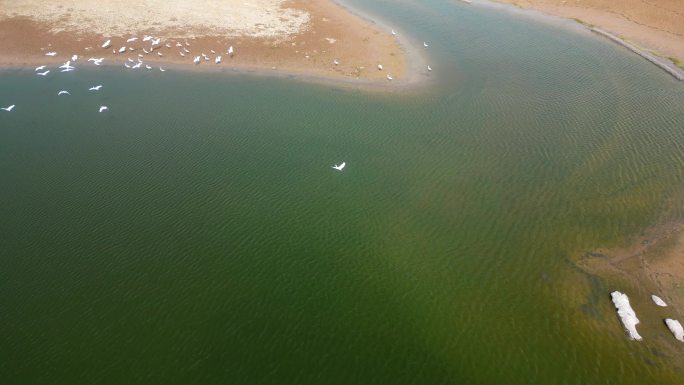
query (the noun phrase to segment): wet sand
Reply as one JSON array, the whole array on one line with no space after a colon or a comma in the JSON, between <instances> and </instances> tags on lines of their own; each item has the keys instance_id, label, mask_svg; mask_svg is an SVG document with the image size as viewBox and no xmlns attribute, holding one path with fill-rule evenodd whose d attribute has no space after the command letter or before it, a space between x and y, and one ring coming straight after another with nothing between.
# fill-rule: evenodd
<instances>
[{"instance_id":1,"label":"wet sand","mask_svg":"<svg viewBox=\"0 0 684 385\"><path fill-rule=\"evenodd\" d=\"M494 0L504 3L512 4L525 9L535 9L548 14L575 20L591 27L597 27L619 37L644 50L650 51L661 57L670 59L680 67L684 68L684 2L677 0L648 1L644 0L625 0L619 1L603 0Z\"/></svg>"},{"instance_id":2,"label":"wet sand","mask_svg":"<svg viewBox=\"0 0 684 385\"><path fill-rule=\"evenodd\" d=\"M0 39L3 43L0 67L28 67L63 63L73 55L79 55L76 65L93 65L85 61L91 57L104 57L104 64L122 66L127 62L132 65L139 59L152 66L191 67L195 70L233 70L274 72L331 79L388 82L386 77L389 73L397 82L406 81L408 77L406 50L395 36L373 24L358 17L336 3L328 0L278 2L274 0L258 0L272 7L260 7L240 1L226 0L241 16L228 28L222 28L214 18L203 19L204 15L184 8L187 2L170 2L182 8L170 8L184 15L172 18L168 12L144 14L144 24L130 12L120 20L113 20L107 16L129 7L115 1L97 2L90 0L68 2L71 6L45 11L41 1L26 1L15 7L5 7L0 10ZM160 38L160 44L153 47L149 41L142 41L145 34ZM192 2L200 8L213 2ZM100 46L107 40L111 40L111 46L105 49ZM202 57L199 65L192 64L195 56ZM179 26L179 19L188 19L187 25ZM227 52L230 46L235 47L232 58ZM216 65L215 58L221 54L222 62ZM103 10L89 13L95 5ZM58 52L54 57L44 55L49 52ZM138 37L134 42L126 42L130 37ZM117 51L122 47L126 47L124 54ZM383 71L377 69L378 63L383 65ZM130 33L121 33L128 28Z\"/></svg>"}]
</instances>

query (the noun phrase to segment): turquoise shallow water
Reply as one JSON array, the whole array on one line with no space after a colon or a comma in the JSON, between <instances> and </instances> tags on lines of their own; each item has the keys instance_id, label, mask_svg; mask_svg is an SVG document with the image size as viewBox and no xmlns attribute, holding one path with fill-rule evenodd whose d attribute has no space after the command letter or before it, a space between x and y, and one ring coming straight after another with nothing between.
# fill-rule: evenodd
<instances>
[{"instance_id":1,"label":"turquoise shallow water","mask_svg":"<svg viewBox=\"0 0 684 385\"><path fill-rule=\"evenodd\" d=\"M147 74L112 69L84 70L44 79L22 70L0 73L0 105L17 104L12 114L0 114L0 373L3 384L677 384L684 378L669 364L679 356L662 353L652 342L628 342L609 304L607 283L580 274L570 261L578 250L614 245L666 215L680 215L683 188L684 88L663 72L622 49L578 29L502 10L445 1L397 1L349 2L431 47L425 54L434 69L431 84L414 92L377 94L282 79L170 72ZM342 174L329 168L342 160L349 165ZM94 84L105 85L99 94L85 91ZM56 97L58 89L71 89L71 97ZM103 103L111 108L108 114L96 113Z\"/></svg>"}]
</instances>

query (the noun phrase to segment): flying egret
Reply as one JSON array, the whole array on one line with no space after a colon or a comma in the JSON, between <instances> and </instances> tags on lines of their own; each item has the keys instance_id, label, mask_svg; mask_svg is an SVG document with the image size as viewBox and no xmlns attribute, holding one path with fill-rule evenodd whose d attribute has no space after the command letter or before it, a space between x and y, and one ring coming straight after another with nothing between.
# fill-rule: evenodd
<instances>
[{"instance_id":1,"label":"flying egret","mask_svg":"<svg viewBox=\"0 0 684 385\"><path fill-rule=\"evenodd\" d=\"M129 63L124 63L124 66L128 69L132 68L131 67L131 66L127 64Z\"/></svg>"},{"instance_id":2,"label":"flying egret","mask_svg":"<svg viewBox=\"0 0 684 385\"><path fill-rule=\"evenodd\" d=\"M66 95L70 95L70 93L68 91L64 90L58 92L58 96L66 94Z\"/></svg>"},{"instance_id":3,"label":"flying egret","mask_svg":"<svg viewBox=\"0 0 684 385\"><path fill-rule=\"evenodd\" d=\"M386 75L387 80L392 81L393 79L393 77L392 76L388 74L387 77Z\"/></svg>"},{"instance_id":4,"label":"flying egret","mask_svg":"<svg viewBox=\"0 0 684 385\"><path fill-rule=\"evenodd\" d=\"M143 39L141 40L144 42L148 41L152 39L153 39L153 37L148 35L144 35Z\"/></svg>"},{"instance_id":5,"label":"flying egret","mask_svg":"<svg viewBox=\"0 0 684 385\"><path fill-rule=\"evenodd\" d=\"M63 69L59 72L70 72L75 70L75 68L74 67L70 67L68 68Z\"/></svg>"},{"instance_id":6,"label":"flying egret","mask_svg":"<svg viewBox=\"0 0 684 385\"><path fill-rule=\"evenodd\" d=\"M50 56L54 57L57 53L53 51L51 52L49 52L44 55L49 56Z\"/></svg>"},{"instance_id":7,"label":"flying egret","mask_svg":"<svg viewBox=\"0 0 684 385\"><path fill-rule=\"evenodd\" d=\"M346 162L342 162L341 164L337 165L333 165L332 168L336 170L341 171L345 168L346 164Z\"/></svg>"},{"instance_id":8,"label":"flying egret","mask_svg":"<svg viewBox=\"0 0 684 385\"><path fill-rule=\"evenodd\" d=\"M424 47L426 47L426 48L430 46L425 42L423 42Z\"/></svg>"},{"instance_id":9,"label":"flying egret","mask_svg":"<svg viewBox=\"0 0 684 385\"><path fill-rule=\"evenodd\" d=\"M339 65L339 62L336 58L333 62L335 66L336 64L336 66Z\"/></svg>"},{"instance_id":10,"label":"flying egret","mask_svg":"<svg viewBox=\"0 0 684 385\"><path fill-rule=\"evenodd\" d=\"M143 62L139 62L133 66L132 65L132 69L137 69L141 67L142 63Z\"/></svg>"},{"instance_id":11,"label":"flying egret","mask_svg":"<svg viewBox=\"0 0 684 385\"><path fill-rule=\"evenodd\" d=\"M47 70L43 72L38 72L37 75L42 76L46 76L50 71L51 70Z\"/></svg>"},{"instance_id":12,"label":"flying egret","mask_svg":"<svg viewBox=\"0 0 684 385\"><path fill-rule=\"evenodd\" d=\"M58 68L62 69L66 68L70 68L71 67L70 63L72 62L70 61L68 61L66 62L59 67Z\"/></svg>"},{"instance_id":13,"label":"flying egret","mask_svg":"<svg viewBox=\"0 0 684 385\"><path fill-rule=\"evenodd\" d=\"M101 45L101 47L106 49L107 47L108 49L111 44L111 40L110 39L106 41Z\"/></svg>"},{"instance_id":14,"label":"flying egret","mask_svg":"<svg viewBox=\"0 0 684 385\"><path fill-rule=\"evenodd\" d=\"M159 69L161 72L165 72L166 70L161 67L159 67Z\"/></svg>"},{"instance_id":15,"label":"flying egret","mask_svg":"<svg viewBox=\"0 0 684 385\"><path fill-rule=\"evenodd\" d=\"M46 68L46 66L44 65L38 67L37 68L36 66L35 71L40 71Z\"/></svg>"},{"instance_id":16,"label":"flying egret","mask_svg":"<svg viewBox=\"0 0 684 385\"><path fill-rule=\"evenodd\" d=\"M8 112L10 112L14 109L15 105L11 105L10 106L3 108L0 109L4 110Z\"/></svg>"},{"instance_id":17,"label":"flying egret","mask_svg":"<svg viewBox=\"0 0 684 385\"><path fill-rule=\"evenodd\" d=\"M392 29L391 32L392 35L396 35L396 33L394 29Z\"/></svg>"},{"instance_id":18,"label":"flying egret","mask_svg":"<svg viewBox=\"0 0 684 385\"><path fill-rule=\"evenodd\" d=\"M427 65L427 70L431 72L432 70L431 66L429 65Z\"/></svg>"},{"instance_id":19,"label":"flying egret","mask_svg":"<svg viewBox=\"0 0 684 385\"><path fill-rule=\"evenodd\" d=\"M221 63L222 58L220 55L215 58L215 63L217 64Z\"/></svg>"},{"instance_id":20,"label":"flying egret","mask_svg":"<svg viewBox=\"0 0 684 385\"><path fill-rule=\"evenodd\" d=\"M149 52L144 48L143 47L143 51L145 54L149 54Z\"/></svg>"},{"instance_id":21,"label":"flying egret","mask_svg":"<svg viewBox=\"0 0 684 385\"><path fill-rule=\"evenodd\" d=\"M152 46L153 45L160 45L161 41L161 38L158 38L151 41Z\"/></svg>"},{"instance_id":22,"label":"flying egret","mask_svg":"<svg viewBox=\"0 0 684 385\"><path fill-rule=\"evenodd\" d=\"M89 91L99 91L103 86L101 85L97 85L99 86L94 86L90 88L89 87Z\"/></svg>"},{"instance_id":23,"label":"flying egret","mask_svg":"<svg viewBox=\"0 0 684 385\"><path fill-rule=\"evenodd\" d=\"M99 109L99 111L100 113L109 109L108 108L107 106L101 106Z\"/></svg>"},{"instance_id":24,"label":"flying egret","mask_svg":"<svg viewBox=\"0 0 684 385\"><path fill-rule=\"evenodd\" d=\"M147 65L145 65L146 69L150 70L153 68L151 66Z\"/></svg>"},{"instance_id":25,"label":"flying egret","mask_svg":"<svg viewBox=\"0 0 684 385\"><path fill-rule=\"evenodd\" d=\"M78 59L78 55L76 55L74 54L71 59L72 61L76 61Z\"/></svg>"}]
</instances>

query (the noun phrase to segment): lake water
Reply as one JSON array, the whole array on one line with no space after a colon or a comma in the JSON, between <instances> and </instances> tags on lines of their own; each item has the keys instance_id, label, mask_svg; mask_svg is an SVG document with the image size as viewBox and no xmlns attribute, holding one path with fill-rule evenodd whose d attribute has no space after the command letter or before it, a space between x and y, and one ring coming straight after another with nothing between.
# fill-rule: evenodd
<instances>
[{"instance_id":1,"label":"lake water","mask_svg":"<svg viewBox=\"0 0 684 385\"><path fill-rule=\"evenodd\" d=\"M418 42L429 41L425 59L434 67L428 84L412 92L370 93L285 79L219 74L126 72L122 69L87 69L41 79L30 70L0 72L0 105L17 104L14 112L0 114L0 381L7 384L682 384L684 376L670 364L681 357L660 352L653 343L628 341L609 300L610 283L581 273L571 262L581 250L618 245L664 216L679 216L684 196L684 86L659 69L625 50L576 27L502 9L445 1L348 1ZM341 174L329 167L343 160L348 166ZM56 97L59 89L71 89L71 97ZM94 84L105 85L98 94L86 91ZM99 105L109 105L110 112L98 114Z\"/></svg>"}]
</instances>

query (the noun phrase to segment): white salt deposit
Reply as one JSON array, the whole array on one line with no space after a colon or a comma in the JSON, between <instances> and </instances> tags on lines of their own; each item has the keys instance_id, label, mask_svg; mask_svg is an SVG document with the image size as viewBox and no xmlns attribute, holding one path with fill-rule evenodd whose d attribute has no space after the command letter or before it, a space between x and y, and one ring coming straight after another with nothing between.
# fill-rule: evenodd
<instances>
[{"instance_id":1,"label":"white salt deposit","mask_svg":"<svg viewBox=\"0 0 684 385\"><path fill-rule=\"evenodd\" d=\"M654 303L659 306L663 307L667 307L667 304L659 297L655 295L651 295L651 297Z\"/></svg>"},{"instance_id":2,"label":"white salt deposit","mask_svg":"<svg viewBox=\"0 0 684 385\"><path fill-rule=\"evenodd\" d=\"M665 323L676 339L682 342L684 342L684 329L679 321L671 319L667 318L669 319L665 319Z\"/></svg>"},{"instance_id":3,"label":"white salt deposit","mask_svg":"<svg viewBox=\"0 0 684 385\"><path fill-rule=\"evenodd\" d=\"M617 291L611 293L612 300L617 310L617 312L622 322L624 327L629 334L631 339L636 340L642 340L642 338L636 330L636 325L640 322L631 306L627 295Z\"/></svg>"},{"instance_id":4,"label":"white salt deposit","mask_svg":"<svg viewBox=\"0 0 684 385\"><path fill-rule=\"evenodd\" d=\"M160 37L192 37L196 35L247 36L260 37L280 37L298 33L305 29L310 20L310 13L301 10L287 7L285 0L143 0L131 1L109 0L36 0L4 1L0 0L0 19L21 16L50 24L52 32L69 31L95 33L106 36L124 36L145 31Z\"/></svg>"}]
</instances>

